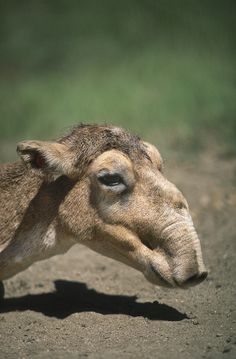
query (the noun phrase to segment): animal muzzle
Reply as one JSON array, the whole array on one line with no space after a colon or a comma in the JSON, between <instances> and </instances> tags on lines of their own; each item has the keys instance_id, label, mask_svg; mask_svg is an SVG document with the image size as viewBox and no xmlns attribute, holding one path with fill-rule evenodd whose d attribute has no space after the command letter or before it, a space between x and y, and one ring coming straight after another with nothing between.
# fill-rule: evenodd
<instances>
[{"instance_id":1,"label":"animal muzzle","mask_svg":"<svg viewBox=\"0 0 236 359\"><path fill-rule=\"evenodd\" d=\"M146 273L144 273L147 279L151 282L160 286L165 286L171 288L177 287L178 288L188 288L200 284L207 276L207 272L202 261L197 262L189 253L186 253L182 256L173 259L167 258L164 253L157 253L155 250L154 254L149 262Z\"/></svg>"}]
</instances>

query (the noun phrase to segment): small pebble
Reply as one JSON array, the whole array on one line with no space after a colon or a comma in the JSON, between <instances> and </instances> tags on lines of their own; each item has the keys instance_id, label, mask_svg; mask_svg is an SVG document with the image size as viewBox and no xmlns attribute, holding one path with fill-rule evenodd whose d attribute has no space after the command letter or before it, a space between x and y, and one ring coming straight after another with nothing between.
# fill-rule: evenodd
<instances>
[{"instance_id":1,"label":"small pebble","mask_svg":"<svg viewBox=\"0 0 236 359\"><path fill-rule=\"evenodd\" d=\"M211 313L210 314L214 315L214 314L218 313L217 312L213 310L209 312Z\"/></svg>"},{"instance_id":2,"label":"small pebble","mask_svg":"<svg viewBox=\"0 0 236 359\"><path fill-rule=\"evenodd\" d=\"M225 346L224 350L223 348L223 353L226 353L230 352L231 348L230 346Z\"/></svg>"}]
</instances>

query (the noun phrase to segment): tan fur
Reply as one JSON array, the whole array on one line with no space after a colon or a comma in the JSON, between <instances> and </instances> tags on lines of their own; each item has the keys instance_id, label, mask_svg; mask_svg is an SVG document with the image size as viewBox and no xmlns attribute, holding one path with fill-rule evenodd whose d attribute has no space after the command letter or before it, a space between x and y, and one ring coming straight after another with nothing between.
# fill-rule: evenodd
<instances>
[{"instance_id":1,"label":"tan fur","mask_svg":"<svg viewBox=\"0 0 236 359\"><path fill-rule=\"evenodd\" d=\"M0 166L0 280L6 279L26 268L34 262L64 252L76 243L82 243L100 253L120 261L141 271L148 280L158 285L184 287L196 284L206 278L206 272L203 264L200 244L189 213L187 202L179 190L163 176L161 155L153 145L145 142L121 129L108 126L79 126L68 135L56 142L24 141L18 145L18 152L23 162ZM119 176L119 181L112 186L102 182L104 174Z\"/></svg>"}]
</instances>

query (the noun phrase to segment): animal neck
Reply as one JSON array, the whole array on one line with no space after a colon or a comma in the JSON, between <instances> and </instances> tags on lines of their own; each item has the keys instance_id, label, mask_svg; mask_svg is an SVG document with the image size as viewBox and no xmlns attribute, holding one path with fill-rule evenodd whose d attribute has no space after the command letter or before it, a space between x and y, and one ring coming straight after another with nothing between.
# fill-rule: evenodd
<instances>
[{"instance_id":1,"label":"animal neck","mask_svg":"<svg viewBox=\"0 0 236 359\"><path fill-rule=\"evenodd\" d=\"M0 279L5 279L5 272L9 277L26 268L32 263L37 260L44 259L58 253L62 253L69 249L74 243L74 240L63 233L57 222L56 217L58 213L58 209L61 203L74 184L72 181L62 176L52 183L46 183L36 175L19 163L16 163L15 166L5 167L4 172L1 168L0 176L5 180L1 180L0 197L1 206L0 211L1 224L0 231L1 240L0 257Z\"/></svg>"},{"instance_id":2,"label":"animal neck","mask_svg":"<svg viewBox=\"0 0 236 359\"><path fill-rule=\"evenodd\" d=\"M0 253L11 242L13 238L21 232L37 227L39 223L44 227L48 227L53 221L57 213L58 207L75 183L65 177L60 177L55 181L50 183L46 183L32 171L28 169L18 161L17 163L13 164L1 166L0 173L0 217L1 221L0 232L0 244L1 242Z\"/></svg>"}]
</instances>

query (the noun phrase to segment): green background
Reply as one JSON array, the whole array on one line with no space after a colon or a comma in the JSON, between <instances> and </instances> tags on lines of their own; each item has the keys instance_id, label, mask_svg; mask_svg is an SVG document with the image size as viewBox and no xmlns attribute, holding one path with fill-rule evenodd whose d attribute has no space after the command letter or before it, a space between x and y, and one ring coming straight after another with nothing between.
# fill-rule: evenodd
<instances>
[{"instance_id":1,"label":"green background","mask_svg":"<svg viewBox=\"0 0 236 359\"><path fill-rule=\"evenodd\" d=\"M90 1L61 0L35 1L0 1L0 160L5 161L16 159L15 150L16 142L25 139L53 139L68 131L72 126L81 122L88 123L107 123L122 126L153 142L163 151L171 151L184 154L196 154L207 149L217 149L218 153L228 156L236 154L236 104L235 93L236 81L235 36L236 32L235 9L235 1L152 0Z\"/></svg>"}]
</instances>

